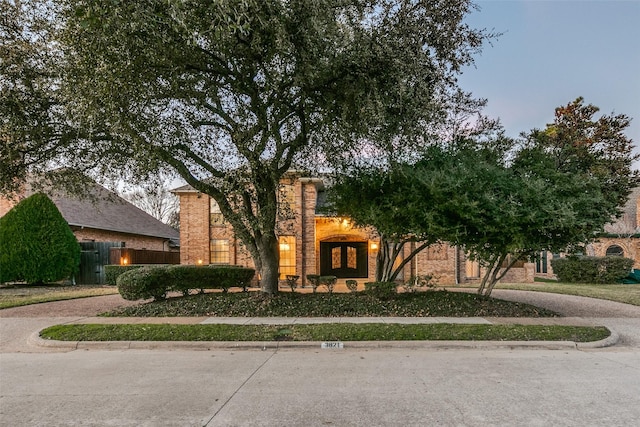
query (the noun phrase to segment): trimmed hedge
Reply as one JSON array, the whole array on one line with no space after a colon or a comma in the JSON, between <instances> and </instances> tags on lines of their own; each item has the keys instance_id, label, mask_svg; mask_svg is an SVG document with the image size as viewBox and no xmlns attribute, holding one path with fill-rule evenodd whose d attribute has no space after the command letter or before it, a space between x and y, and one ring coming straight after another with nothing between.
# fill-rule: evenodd
<instances>
[{"instance_id":1,"label":"trimmed hedge","mask_svg":"<svg viewBox=\"0 0 640 427\"><path fill-rule=\"evenodd\" d=\"M233 266L208 266L204 267L189 265L169 265L167 266L146 266L125 272L118 277L116 281L120 293L124 299L131 300L147 299L151 298L158 300L165 298L168 291L177 291L186 294L193 289L221 289L225 292L231 287L241 287L246 290L255 274L255 269Z\"/></svg>"},{"instance_id":2,"label":"trimmed hedge","mask_svg":"<svg viewBox=\"0 0 640 427\"><path fill-rule=\"evenodd\" d=\"M121 275L128 271L136 269L141 268L148 265L114 265L104 265L105 277L105 284L110 285L116 285L117 278Z\"/></svg>"},{"instance_id":3,"label":"trimmed hedge","mask_svg":"<svg viewBox=\"0 0 640 427\"><path fill-rule=\"evenodd\" d=\"M620 283L630 272L634 262L632 259L614 256L604 257L582 257L570 256L570 257L554 259L551 261L551 265L560 282L575 283L585 283L608 284Z\"/></svg>"},{"instance_id":4,"label":"trimmed hedge","mask_svg":"<svg viewBox=\"0 0 640 427\"><path fill-rule=\"evenodd\" d=\"M120 295L127 300L133 301L143 299L149 299L160 300L165 298L167 293L171 289L167 280L167 274L166 267L151 267L147 266L130 270L119 276L116 281Z\"/></svg>"}]
</instances>

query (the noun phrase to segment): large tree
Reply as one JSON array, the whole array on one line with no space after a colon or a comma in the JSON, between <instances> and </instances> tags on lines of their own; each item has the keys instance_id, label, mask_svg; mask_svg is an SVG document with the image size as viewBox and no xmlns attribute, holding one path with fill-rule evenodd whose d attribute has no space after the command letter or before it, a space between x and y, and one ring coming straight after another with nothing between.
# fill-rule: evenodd
<instances>
[{"instance_id":1,"label":"large tree","mask_svg":"<svg viewBox=\"0 0 640 427\"><path fill-rule=\"evenodd\" d=\"M329 188L328 208L336 214L348 216L356 226L373 228L380 235L381 243L376 265L376 281L394 281L402 269L421 251L430 245L439 242L458 242L460 235L470 232L464 222L471 209L475 209L487 184L491 186L496 183L498 173L504 171L504 151L513 143L499 132L490 141L474 147L465 137L449 144L433 145L424 149L418 162L410 163L397 163L377 169L354 170L350 173L337 176L334 184Z\"/></svg>"},{"instance_id":2,"label":"large tree","mask_svg":"<svg viewBox=\"0 0 640 427\"><path fill-rule=\"evenodd\" d=\"M58 45L63 56L59 87L65 95L65 115L79 131L71 154L64 161L82 168L92 167L104 173L115 171L139 175L168 164L195 189L213 197L256 263L264 293L277 292L278 247L275 229L278 213L277 196L280 177L293 166L327 166L360 154L385 152L398 156L413 152L444 119L449 97L456 92L455 76L491 34L468 27L462 20L472 7L468 0L296 0L153 0L137 1L62 0L48 2L57 6Z\"/></svg>"},{"instance_id":3,"label":"large tree","mask_svg":"<svg viewBox=\"0 0 640 427\"><path fill-rule=\"evenodd\" d=\"M491 139L461 138L441 146L434 146L425 151L421 160L415 163L397 165L384 171L357 173L339 180L332 197L338 213L351 215L357 225L374 227L387 242L389 257L378 257L378 270L383 272L380 278L392 281L396 274L392 267L399 251L392 251L409 241L425 241L417 249L434 241L447 241L461 246L485 268L478 293L489 295L497 282L518 262L528 260L545 250L555 252L570 251L595 239L607 223L619 216L631 189L638 184L638 174L630 168L638 156L633 154L632 141L623 134L630 121L625 115L594 117L598 109L580 99L556 110L556 120L544 130L536 130L524 135L519 145L500 135Z\"/></svg>"},{"instance_id":4,"label":"large tree","mask_svg":"<svg viewBox=\"0 0 640 427\"><path fill-rule=\"evenodd\" d=\"M18 189L34 166L48 167L53 159L63 150L70 138L76 134L64 118L61 106L59 79L60 52L51 41L54 26L49 17L52 11L50 3L28 0L13 2L4 0L0 4L0 193L9 194Z\"/></svg>"}]
</instances>

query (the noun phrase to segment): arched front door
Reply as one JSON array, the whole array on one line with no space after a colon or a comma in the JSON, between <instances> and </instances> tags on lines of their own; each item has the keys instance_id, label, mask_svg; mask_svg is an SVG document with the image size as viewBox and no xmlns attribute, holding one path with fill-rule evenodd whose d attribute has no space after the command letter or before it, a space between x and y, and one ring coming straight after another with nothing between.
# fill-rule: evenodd
<instances>
[{"instance_id":1,"label":"arched front door","mask_svg":"<svg viewBox=\"0 0 640 427\"><path fill-rule=\"evenodd\" d=\"M320 274L324 276L332 275L338 278L368 278L368 242L320 242Z\"/></svg>"}]
</instances>

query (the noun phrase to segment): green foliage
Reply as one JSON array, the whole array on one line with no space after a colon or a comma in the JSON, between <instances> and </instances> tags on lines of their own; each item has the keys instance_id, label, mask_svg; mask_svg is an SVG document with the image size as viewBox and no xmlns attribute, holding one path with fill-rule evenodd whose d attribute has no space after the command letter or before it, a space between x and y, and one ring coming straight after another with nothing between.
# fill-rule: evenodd
<instances>
[{"instance_id":1,"label":"green foliage","mask_svg":"<svg viewBox=\"0 0 640 427\"><path fill-rule=\"evenodd\" d=\"M542 251L563 252L592 241L610 221L619 215L629 193L638 182L638 173L630 168L639 155L633 154L632 141L623 134L630 121L623 115L592 118L598 109L580 99L556 110L556 120L543 131L534 130L517 144L499 133L488 138L460 138L445 146L433 146L425 149L418 161L411 163L398 163L387 169L354 171L351 175L339 178L329 198L338 214L350 216L357 225L374 227L384 240L378 255L377 277L396 277L386 273L394 264L406 241L413 240L428 242L445 241L464 247L471 258L480 262L486 270L478 292L489 295L494 286L516 262L528 259Z\"/></svg>"},{"instance_id":2,"label":"green foliage","mask_svg":"<svg viewBox=\"0 0 640 427\"><path fill-rule=\"evenodd\" d=\"M379 299L383 300L387 300L393 298L397 292L397 287L396 283L392 282L367 282L364 284L365 288L365 293Z\"/></svg>"},{"instance_id":3,"label":"green foliage","mask_svg":"<svg viewBox=\"0 0 640 427\"><path fill-rule=\"evenodd\" d=\"M21 281L32 283L52 282L71 277L77 271L80 260L80 247L73 233L53 202L45 194L37 193L23 200L0 219L0 282Z\"/></svg>"},{"instance_id":4,"label":"green foliage","mask_svg":"<svg viewBox=\"0 0 640 427\"><path fill-rule=\"evenodd\" d=\"M240 287L246 290L255 274L255 270L248 268L232 266L213 266L169 265L167 266L147 266L128 271L118 277L116 281L120 293L126 300L135 300L153 298L157 300L164 299L169 291L181 292L186 295L190 289L221 289L225 292L231 287Z\"/></svg>"},{"instance_id":5,"label":"green foliage","mask_svg":"<svg viewBox=\"0 0 640 427\"><path fill-rule=\"evenodd\" d=\"M320 275L310 274L308 275L307 276L307 280L310 282L314 293L318 290L317 289L320 285Z\"/></svg>"},{"instance_id":6,"label":"green foliage","mask_svg":"<svg viewBox=\"0 0 640 427\"><path fill-rule=\"evenodd\" d=\"M83 132L68 127L72 120L66 121L62 116L64 110L60 108L61 97L59 79L59 66L63 63L60 50L51 46L52 17L56 15L56 6L50 2L36 0L0 1L0 87L0 182L0 193L7 194L20 190L20 185L25 182L29 174L37 170L45 170L51 166L49 162L64 151L71 138L75 138Z\"/></svg>"},{"instance_id":7,"label":"green foliage","mask_svg":"<svg viewBox=\"0 0 640 427\"><path fill-rule=\"evenodd\" d=\"M132 301L152 298L155 300L161 300L165 298L167 293L171 288L171 284L168 277L167 267L151 267L150 266L130 270L122 274L117 278L116 283L120 294L124 299Z\"/></svg>"},{"instance_id":8,"label":"green foliage","mask_svg":"<svg viewBox=\"0 0 640 427\"><path fill-rule=\"evenodd\" d=\"M128 271L141 268L145 265L104 265L105 277L105 284L110 285L117 285L117 278L121 275Z\"/></svg>"},{"instance_id":9,"label":"green foliage","mask_svg":"<svg viewBox=\"0 0 640 427\"><path fill-rule=\"evenodd\" d=\"M255 275L255 269L233 266L221 266L215 265L203 267L201 266L176 265L167 267L167 279L171 290L179 291L183 291L191 289L221 289L225 292L230 288L235 287L239 287L246 291L251 281Z\"/></svg>"},{"instance_id":10,"label":"green foliage","mask_svg":"<svg viewBox=\"0 0 640 427\"><path fill-rule=\"evenodd\" d=\"M423 317L433 316L456 317L555 317L554 313L544 309L525 304L494 299L469 293L440 291L436 292L396 293L390 292L390 298L380 299L365 292L351 293L335 293L331 295L324 293L282 293L275 297L265 297L259 293L210 293L171 298L158 302L153 302L120 309L108 314L112 316L206 316L229 317L360 317L376 316Z\"/></svg>"},{"instance_id":11,"label":"green foliage","mask_svg":"<svg viewBox=\"0 0 640 427\"><path fill-rule=\"evenodd\" d=\"M297 282L300 276L296 275L286 275L286 280L285 278L287 285L291 290L291 292L295 292L295 290L297 287Z\"/></svg>"},{"instance_id":12,"label":"green foliage","mask_svg":"<svg viewBox=\"0 0 640 427\"><path fill-rule=\"evenodd\" d=\"M424 129L441 128L453 94L459 94L455 77L492 34L469 27L463 18L474 9L469 0L441 2L401 0L391 2L384 0L302 0L294 2L275 0L157 2L54 0L58 29L55 48L63 55L60 91L65 94L64 109L80 130L91 129L94 133L74 139L69 160L79 166L100 164L101 173L132 171L136 178L163 167L172 168L197 190L216 199L222 213L261 270L261 286L265 293L277 293L278 277L276 225L278 218L277 192L280 180L290 168L334 166L361 156L362 141L393 156L411 155L420 149ZM465 106L473 101L462 96Z\"/></svg>"},{"instance_id":13,"label":"green foliage","mask_svg":"<svg viewBox=\"0 0 640 427\"><path fill-rule=\"evenodd\" d=\"M558 277L561 282L574 283L587 283L606 284L621 283L631 270L634 263L632 259L621 257L584 257L571 256L563 258L559 258L551 260L551 264L554 272Z\"/></svg>"},{"instance_id":14,"label":"green foliage","mask_svg":"<svg viewBox=\"0 0 640 427\"><path fill-rule=\"evenodd\" d=\"M346 286L349 291L353 293L357 292L358 284L357 280L349 279L347 280L346 281Z\"/></svg>"},{"instance_id":15,"label":"green foliage","mask_svg":"<svg viewBox=\"0 0 640 427\"><path fill-rule=\"evenodd\" d=\"M321 286L325 286L329 294L332 294L334 288L337 282L337 277L332 275L328 276L320 276L319 278L319 282Z\"/></svg>"},{"instance_id":16,"label":"green foliage","mask_svg":"<svg viewBox=\"0 0 640 427\"><path fill-rule=\"evenodd\" d=\"M403 289L407 292L415 292L422 288L432 289L436 286L433 275L419 275L417 276L411 276L407 281L402 284Z\"/></svg>"},{"instance_id":17,"label":"green foliage","mask_svg":"<svg viewBox=\"0 0 640 427\"><path fill-rule=\"evenodd\" d=\"M477 341L489 340L504 341L563 341L586 342L598 341L611 335L606 327L522 325L485 325L429 324L331 323L329 324L296 324L284 329L277 325L237 325L217 324L195 325L161 324L112 325L90 324L58 325L47 328L40 333L44 339L67 341L254 341L264 342L288 340L293 341L376 341L455 340L464 340Z\"/></svg>"}]
</instances>

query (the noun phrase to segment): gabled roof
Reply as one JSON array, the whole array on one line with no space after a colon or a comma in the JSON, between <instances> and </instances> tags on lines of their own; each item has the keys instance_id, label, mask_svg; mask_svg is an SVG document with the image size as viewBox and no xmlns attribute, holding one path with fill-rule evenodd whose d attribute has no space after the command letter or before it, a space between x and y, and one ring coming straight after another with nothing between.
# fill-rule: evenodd
<instances>
[{"instance_id":1,"label":"gabled roof","mask_svg":"<svg viewBox=\"0 0 640 427\"><path fill-rule=\"evenodd\" d=\"M87 195L83 197L72 195L63 190L45 191L58 208L64 218L70 226L82 227L115 232L170 239L177 245L179 241L179 232L123 199L95 182L86 189ZM26 196L32 195L33 191L27 189Z\"/></svg>"}]
</instances>

